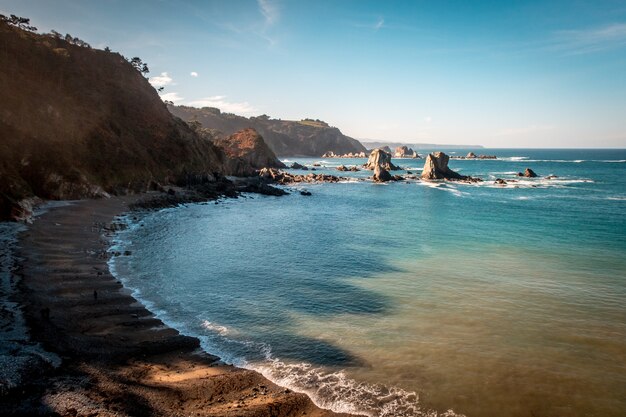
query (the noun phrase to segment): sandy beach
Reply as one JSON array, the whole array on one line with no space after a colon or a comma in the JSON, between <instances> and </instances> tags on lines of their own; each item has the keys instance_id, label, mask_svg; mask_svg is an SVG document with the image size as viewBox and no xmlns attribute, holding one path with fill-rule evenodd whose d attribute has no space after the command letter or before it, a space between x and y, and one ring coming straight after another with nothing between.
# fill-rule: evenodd
<instances>
[{"instance_id":1,"label":"sandy beach","mask_svg":"<svg viewBox=\"0 0 626 417\"><path fill-rule=\"evenodd\" d=\"M29 378L24 385L13 389L0 398L0 415L123 416L165 415L170 416L333 416L340 415L317 408L307 396L275 385L256 372L221 364L217 358L201 351L197 338L188 337L165 325L132 297L109 271L107 267L110 226L115 216L128 211L128 205L138 197L116 197L102 200L86 200L51 209L37 218L20 236L19 267L16 273L21 277L17 302L22 306L31 339L62 359L58 368L39 369L36 378Z\"/></svg>"}]
</instances>

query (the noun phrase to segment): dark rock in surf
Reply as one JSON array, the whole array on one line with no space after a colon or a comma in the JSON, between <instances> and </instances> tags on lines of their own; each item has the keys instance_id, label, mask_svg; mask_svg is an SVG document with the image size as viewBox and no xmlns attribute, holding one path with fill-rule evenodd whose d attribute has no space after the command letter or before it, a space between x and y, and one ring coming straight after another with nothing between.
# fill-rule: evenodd
<instances>
[{"instance_id":1,"label":"dark rock in surf","mask_svg":"<svg viewBox=\"0 0 626 417\"><path fill-rule=\"evenodd\" d=\"M429 180L438 180L442 179L451 180L464 180L469 178L459 174L448 167L449 156L442 152L436 152L428 155L426 158L423 170L421 176L422 179Z\"/></svg>"},{"instance_id":2,"label":"dark rock in surf","mask_svg":"<svg viewBox=\"0 0 626 417\"><path fill-rule=\"evenodd\" d=\"M533 169L527 168L526 169L523 176L529 178L533 178L537 177L537 174L532 170Z\"/></svg>"},{"instance_id":3,"label":"dark rock in surf","mask_svg":"<svg viewBox=\"0 0 626 417\"><path fill-rule=\"evenodd\" d=\"M387 182L392 180L393 178L389 172L385 169L379 166L376 166L374 170L373 180L376 182Z\"/></svg>"}]
</instances>

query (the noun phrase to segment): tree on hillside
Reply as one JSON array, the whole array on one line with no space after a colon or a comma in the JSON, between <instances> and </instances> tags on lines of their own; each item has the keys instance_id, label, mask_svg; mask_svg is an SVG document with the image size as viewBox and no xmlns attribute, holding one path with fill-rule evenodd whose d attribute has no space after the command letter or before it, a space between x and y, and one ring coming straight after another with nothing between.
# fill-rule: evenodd
<instances>
[{"instance_id":1,"label":"tree on hillside","mask_svg":"<svg viewBox=\"0 0 626 417\"><path fill-rule=\"evenodd\" d=\"M138 57L133 57L133 58L129 60L130 64L138 71L143 75L145 76L149 73L149 69L147 63L145 63Z\"/></svg>"},{"instance_id":2,"label":"tree on hillside","mask_svg":"<svg viewBox=\"0 0 626 417\"><path fill-rule=\"evenodd\" d=\"M37 28L31 25L30 24L30 18L19 17L13 14L12 13L9 18L1 14L0 15L0 20L24 30L31 31L37 31Z\"/></svg>"}]
</instances>

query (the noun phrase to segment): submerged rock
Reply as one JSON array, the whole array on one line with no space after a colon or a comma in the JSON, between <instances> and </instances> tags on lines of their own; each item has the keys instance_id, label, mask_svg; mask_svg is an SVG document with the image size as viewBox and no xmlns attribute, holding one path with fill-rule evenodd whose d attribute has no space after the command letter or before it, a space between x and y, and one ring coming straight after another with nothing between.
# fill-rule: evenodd
<instances>
[{"instance_id":1,"label":"submerged rock","mask_svg":"<svg viewBox=\"0 0 626 417\"><path fill-rule=\"evenodd\" d=\"M451 170L448 166L449 156L442 152L430 153L426 158L425 163L421 176L422 179L431 180L444 179L451 180L465 180L469 178Z\"/></svg>"},{"instance_id":2,"label":"submerged rock","mask_svg":"<svg viewBox=\"0 0 626 417\"><path fill-rule=\"evenodd\" d=\"M297 162L295 162L289 167L292 169L304 170L308 170L308 168L306 166L302 165Z\"/></svg>"},{"instance_id":3,"label":"submerged rock","mask_svg":"<svg viewBox=\"0 0 626 417\"><path fill-rule=\"evenodd\" d=\"M507 183L508 182L500 178L497 178L494 182L494 184L501 185L506 185Z\"/></svg>"}]
</instances>

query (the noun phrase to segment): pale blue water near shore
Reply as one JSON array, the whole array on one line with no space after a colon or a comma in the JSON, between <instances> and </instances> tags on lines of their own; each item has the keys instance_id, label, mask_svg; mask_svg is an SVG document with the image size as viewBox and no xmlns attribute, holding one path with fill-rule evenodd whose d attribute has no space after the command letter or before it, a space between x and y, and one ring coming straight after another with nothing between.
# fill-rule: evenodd
<instances>
[{"instance_id":1,"label":"pale blue water near shore","mask_svg":"<svg viewBox=\"0 0 626 417\"><path fill-rule=\"evenodd\" d=\"M148 213L119 235L118 246L132 251L132 256L113 258L111 267L147 306L185 333L200 336L204 348L237 365L257 369L276 382L310 394L318 404L337 410L389 416L416 416L449 410L470 416L621 416L626 414L626 150L504 150L481 150L481 154L498 154L499 160L452 160L451 168L487 180L479 185L438 184L410 181L382 185L361 181L301 186L314 194L307 198L296 192L281 198L257 196ZM310 166L320 161L318 171L363 178L372 172L338 173L333 167L362 163L364 160L291 159ZM503 187L493 185L494 178L511 179L528 166L541 176ZM398 164L418 174L424 160L396 160ZM559 178L545 180L551 173Z\"/></svg>"}]
</instances>

